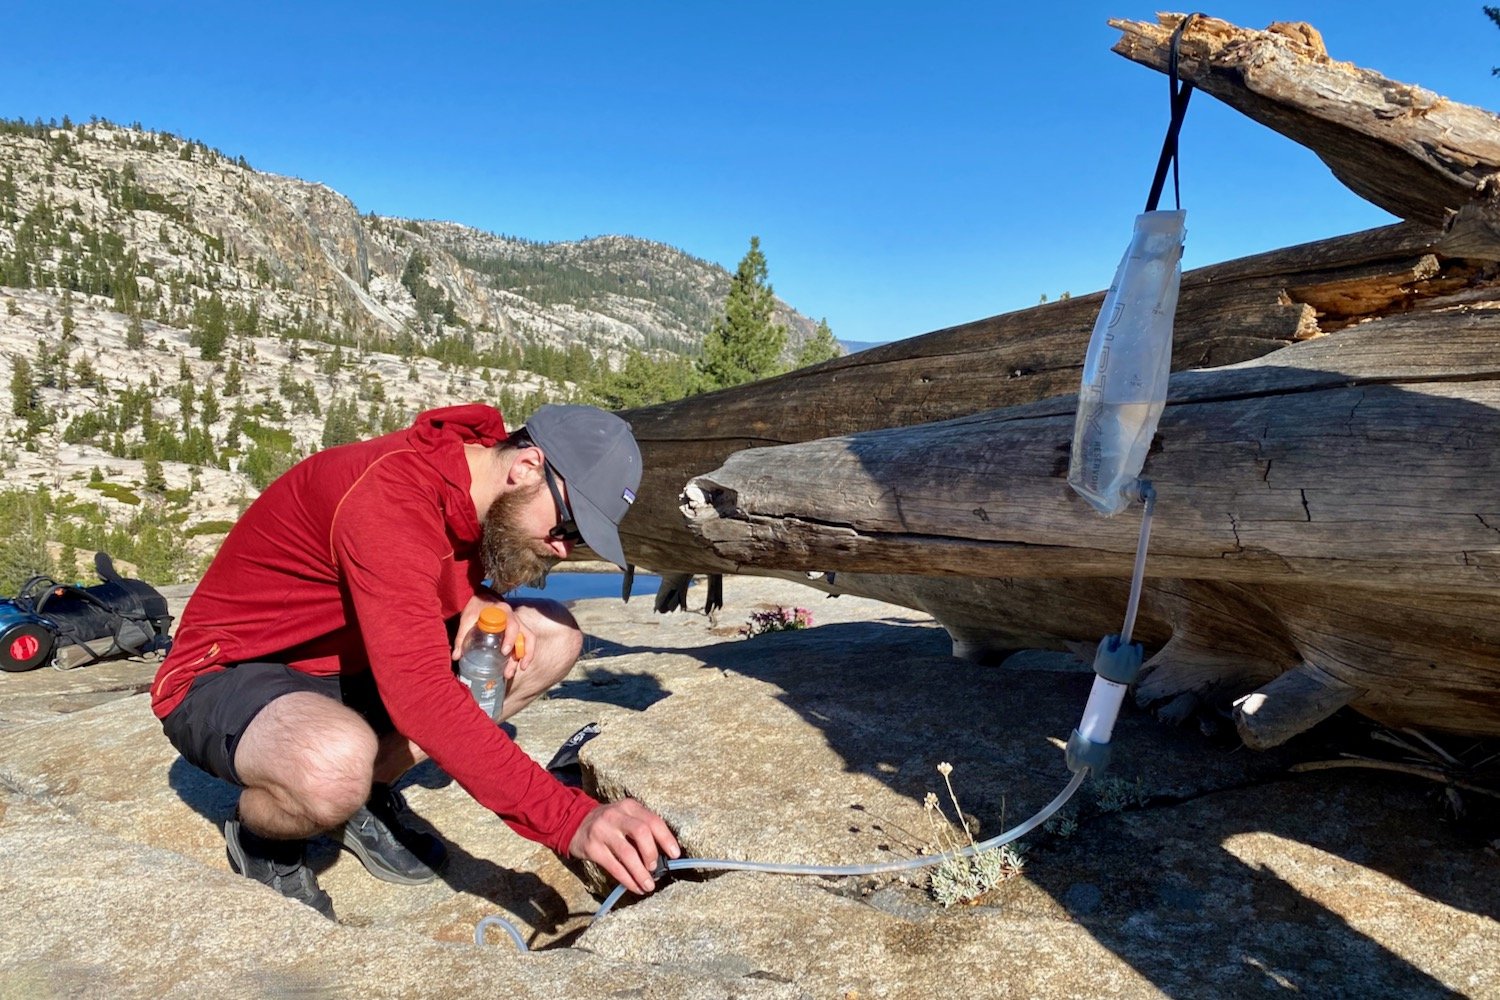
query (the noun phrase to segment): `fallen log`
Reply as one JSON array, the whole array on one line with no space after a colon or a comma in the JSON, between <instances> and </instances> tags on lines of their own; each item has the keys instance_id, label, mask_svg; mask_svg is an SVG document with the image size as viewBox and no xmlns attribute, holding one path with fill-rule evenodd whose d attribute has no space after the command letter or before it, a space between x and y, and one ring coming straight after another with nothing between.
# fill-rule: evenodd
<instances>
[{"instance_id":1,"label":"fallen log","mask_svg":"<svg viewBox=\"0 0 1500 1000\"><path fill-rule=\"evenodd\" d=\"M1229 701L1270 681L1236 716L1242 734L1254 746L1278 742L1345 702L1386 724L1500 736L1500 387L1500 301L1367 323L1236 367L1177 375L1146 469L1159 498L1138 636L1154 653L1137 694L1144 701L1169 700L1186 692ZM735 569L833 570L839 586L927 609L955 635L955 653L990 657L1028 646L1059 648L1118 630L1139 522L1136 517L1101 518L1065 484L1074 400L1065 397L948 421L741 452L689 484L684 510L691 530ZM1289 697L1311 673L1331 679L1317 699ZM954 577L976 578L967 592L954 587ZM903 566L920 577L882 577Z\"/></svg>"},{"instance_id":2,"label":"fallen log","mask_svg":"<svg viewBox=\"0 0 1500 1000\"><path fill-rule=\"evenodd\" d=\"M708 572L731 568L690 536L677 509L677 498L686 482L742 449L940 420L1076 392L1087 341L1104 295L1099 292L929 333L744 386L656 406L623 411L641 445L646 467L639 499L621 533L633 561L661 572ZM1438 230L1417 224L1401 224L1196 269L1185 274L1174 336L1174 371L1244 361L1375 317L1440 308L1488 280L1488 267L1434 253Z\"/></svg>"},{"instance_id":3,"label":"fallen log","mask_svg":"<svg viewBox=\"0 0 1500 1000\"><path fill-rule=\"evenodd\" d=\"M1157 575L1253 583L1321 580L1403 591L1423 586L1484 593L1500 586L1500 566L1488 556L1500 539L1500 309L1465 309L1458 315L1428 313L1375 321L1241 365L1177 375L1145 470L1160 494L1151 558ZM1066 472L1076 399L1072 396L941 422L739 452L689 486L688 526L734 567L877 572L903 564L933 573L993 577L1118 576L1129 572L1137 537L1133 519L1100 517L1066 485Z\"/></svg>"}]
</instances>

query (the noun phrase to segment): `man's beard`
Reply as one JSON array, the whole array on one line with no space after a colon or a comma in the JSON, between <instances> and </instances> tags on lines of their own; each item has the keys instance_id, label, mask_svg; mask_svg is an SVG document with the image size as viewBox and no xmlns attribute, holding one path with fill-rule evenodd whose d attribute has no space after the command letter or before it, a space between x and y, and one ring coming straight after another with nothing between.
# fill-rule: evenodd
<instances>
[{"instance_id":1,"label":"man's beard","mask_svg":"<svg viewBox=\"0 0 1500 1000\"><path fill-rule=\"evenodd\" d=\"M556 560L544 543L527 537L519 522L523 508L535 497L542 487L540 482L529 489L519 489L501 494L491 504L484 519L481 541L481 555L486 572L492 582L491 589L502 594L521 586L534 585L542 581Z\"/></svg>"}]
</instances>

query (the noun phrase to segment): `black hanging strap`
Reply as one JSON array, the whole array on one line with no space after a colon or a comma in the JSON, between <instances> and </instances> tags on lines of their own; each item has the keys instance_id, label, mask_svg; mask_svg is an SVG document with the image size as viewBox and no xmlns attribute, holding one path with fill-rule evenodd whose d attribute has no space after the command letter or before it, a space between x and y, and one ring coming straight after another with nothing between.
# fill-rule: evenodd
<instances>
[{"instance_id":1,"label":"black hanging strap","mask_svg":"<svg viewBox=\"0 0 1500 1000\"><path fill-rule=\"evenodd\" d=\"M1190 83L1180 83L1178 65L1180 41L1188 25L1200 15L1193 13L1186 16L1173 32L1170 43L1169 58L1169 89L1170 119L1145 211L1150 212L1156 210L1163 190L1168 166L1172 168L1175 205L1180 209L1180 189L1178 173L1178 136L1194 86Z\"/></svg>"}]
</instances>

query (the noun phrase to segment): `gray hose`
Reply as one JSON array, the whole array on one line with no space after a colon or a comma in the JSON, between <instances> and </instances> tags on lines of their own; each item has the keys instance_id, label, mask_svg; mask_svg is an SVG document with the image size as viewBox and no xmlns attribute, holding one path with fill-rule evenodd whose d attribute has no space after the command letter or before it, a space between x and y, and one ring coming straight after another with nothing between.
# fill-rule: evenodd
<instances>
[{"instance_id":1,"label":"gray hose","mask_svg":"<svg viewBox=\"0 0 1500 1000\"><path fill-rule=\"evenodd\" d=\"M1089 771L1085 767L1076 772L1063 791L1031 818L983 842L937 855L874 864L838 866L787 864L721 859L688 858L670 859L666 861L667 870L741 870L781 874L828 876L859 876L917 869L932 866L954 858L972 856L1017 840L1038 827L1064 806L1081 785ZM625 891L624 886L616 886L593 917L594 923L606 916Z\"/></svg>"},{"instance_id":2,"label":"gray hose","mask_svg":"<svg viewBox=\"0 0 1500 1000\"><path fill-rule=\"evenodd\" d=\"M489 926L499 926L509 935L520 952L530 951L525 940L519 930L513 923L498 915L491 915L483 918L477 923L475 930L475 944L482 946L486 944L486 931Z\"/></svg>"},{"instance_id":3,"label":"gray hose","mask_svg":"<svg viewBox=\"0 0 1500 1000\"><path fill-rule=\"evenodd\" d=\"M1061 793L1029 819L983 842L937 855L882 863L843 866L788 864L720 859L694 858L665 859L666 870L740 870L780 874L828 876L858 876L918 869L935 865L954 858L972 856L1017 840L1041 825L1064 806L1081 785L1089 771L1083 768L1076 772ZM496 914L481 919L475 929L475 944L486 944L485 930L490 926L498 926L507 932L521 952L529 951L524 939L514 924ZM624 885L617 885L596 912L591 922L596 922L606 916L626 891Z\"/></svg>"}]
</instances>

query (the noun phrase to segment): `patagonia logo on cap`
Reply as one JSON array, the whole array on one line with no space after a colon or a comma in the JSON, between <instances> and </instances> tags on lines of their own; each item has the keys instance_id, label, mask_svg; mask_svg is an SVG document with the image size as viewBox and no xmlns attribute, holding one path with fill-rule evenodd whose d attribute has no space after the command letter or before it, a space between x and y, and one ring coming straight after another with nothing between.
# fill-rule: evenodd
<instances>
[{"instance_id":1,"label":"patagonia logo on cap","mask_svg":"<svg viewBox=\"0 0 1500 1000\"><path fill-rule=\"evenodd\" d=\"M636 495L634 491L628 488L625 488L622 493L622 498L629 504L633 504L636 499Z\"/></svg>"}]
</instances>

